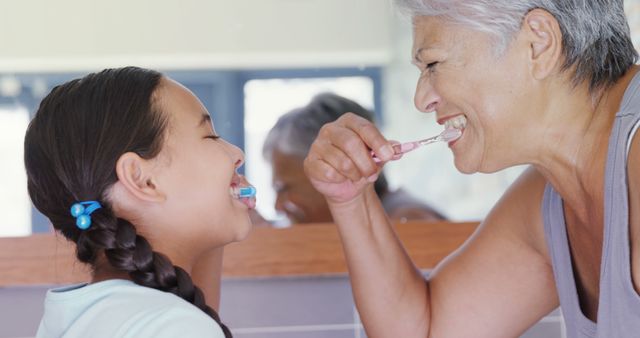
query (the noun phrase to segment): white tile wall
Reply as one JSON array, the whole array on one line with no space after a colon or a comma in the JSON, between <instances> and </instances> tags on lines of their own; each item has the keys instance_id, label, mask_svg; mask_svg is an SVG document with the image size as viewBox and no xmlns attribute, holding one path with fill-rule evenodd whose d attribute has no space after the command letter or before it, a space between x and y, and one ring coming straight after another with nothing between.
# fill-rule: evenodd
<instances>
[{"instance_id":1,"label":"white tile wall","mask_svg":"<svg viewBox=\"0 0 640 338\"><path fill-rule=\"evenodd\" d=\"M236 338L365 338L366 336L354 306L347 275L328 277L275 278L253 279L224 279L222 287L222 301L220 314L224 322L230 326ZM42 303L47 287L16 287L14 288L0 288L0 338L34 337L42 313ZM563 338L563 326L559 311L555 311L527 332L522 338Z\"/></svg>"}]
</instances>

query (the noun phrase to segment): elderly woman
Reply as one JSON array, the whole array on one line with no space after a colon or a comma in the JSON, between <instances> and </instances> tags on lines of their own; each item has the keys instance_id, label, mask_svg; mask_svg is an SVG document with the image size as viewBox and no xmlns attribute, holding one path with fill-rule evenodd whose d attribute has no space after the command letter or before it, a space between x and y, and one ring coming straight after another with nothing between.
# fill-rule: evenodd
<instances>
[{"instance_id":1,"label":"elderly woman","mask_svg":"<svg viewBox=\"0 0 640 338\"><path fill-rule=\"evenodd\" d=\"M349 114L322 129L305 162L305 170L316 189L325 195L343 241L357 305L369 337L516 337L560 304L566 323L568 337L639 337L640 329L640 137L634 137L640 118L640 77L621 0L494 0L490 1L398 0L399 5L411 12L414 26L413 60L420 73L414 102L422 112L435 112L438 123L461 129L463 136L449 143L457 168L464 173L491 172L519 164L531 164L530 168L514 183L467 242L443 262L424 280L403 250L371 185L382 168L371 159L370 149L385 161L393 158L392 146L370 122Z\"/></svg>"},{"instance_id":2,"label":"elderly woman","mask_svg":"<svg viewBox=\"0 0 640 338\"><path fill-rule=\"evenodd\" d=\"M277 195L275 206L276 210L284 212L293 224L333 222L332 217L324 197L313 187L303 171L303 162L313 142L323 125L336 120L346 113L350 112L369 121L373 121L373 113L369 111L357 103L344 97L331 93L324 93L316 96L306 106L295 109L281 116L275 125L269 132L263 147L263 155L271 163L274 187ZM431 221L444 220L443 216L432 208L402 189L391 190L382 172L373 185L376 193L382 202L382 206L390 218L401 221L418 219Z\"/></svg>"}]
</instances>

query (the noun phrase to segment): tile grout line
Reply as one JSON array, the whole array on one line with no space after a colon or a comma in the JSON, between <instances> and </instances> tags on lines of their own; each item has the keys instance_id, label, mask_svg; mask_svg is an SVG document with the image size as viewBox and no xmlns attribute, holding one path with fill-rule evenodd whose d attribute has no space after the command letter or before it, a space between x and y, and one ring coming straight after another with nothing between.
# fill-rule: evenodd
<instances>
[{"instance_id":1,"label":"tile grout line","mask_svg":"<svg viewBox=\"0 0 640 338\"><path fill-rule=\"evenodd\" d=\"M539 323L559 323L563 321L563 318L561 317L544 317L537 322Z\"/></svg>"},{"instance_id":2,"label":"tile grout line","mask_svg":"<svg viewBox=\"0 0 640 338\"><path fill-rule=\"evenodd\" d=\"M235 334L244 334L267 333L301 332L329 331L333 331L348 330L357 328L357 326L352 323L347 324L340 324L318 325L309 325L287 326L262 327L244 328L233 329L232 332Z\"/></svg>"},{"instance_id":3,"label":"tile grout line","mask_svg":"<svg viewBox=\"0 0 640 338\"><path fill-rule=\"evenodd\" d=\"M567 338L566 333L566 327L564 319L562 312L563 311L560 311L561 325L561 337L563 338Z\"/></svg>"},{"instance_id":4,"label":"tile grout line","mask_svg":"<svg viewBox=\"0 0 640 338\"><path fill-rule=\"evenodd\" d=\"M354 327L354 334L355 338L362 338L361 335L361 330L362 324L360 320L359 314L355 305L353 305L353 309Z\"/></svg>"}]
</instances>

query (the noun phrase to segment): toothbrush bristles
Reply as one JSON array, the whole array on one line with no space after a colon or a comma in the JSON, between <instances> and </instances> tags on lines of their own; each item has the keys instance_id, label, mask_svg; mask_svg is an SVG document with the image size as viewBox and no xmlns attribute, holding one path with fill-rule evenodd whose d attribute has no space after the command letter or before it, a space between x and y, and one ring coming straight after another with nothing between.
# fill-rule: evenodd
<instances>
[{"instance_id":1,"label":"toothbrush bristles","mask_svg":"<svg viewBox=\"0 0 640 338\"><path fill-rule=\"evenodd\" d=\"M448 142L452 141L458 138L462 135L462 131L460 129L454 128L450 128L452 129L447 129L440 134L440 137L441 135L443 141Z\"/></svg>"}]
</instances>

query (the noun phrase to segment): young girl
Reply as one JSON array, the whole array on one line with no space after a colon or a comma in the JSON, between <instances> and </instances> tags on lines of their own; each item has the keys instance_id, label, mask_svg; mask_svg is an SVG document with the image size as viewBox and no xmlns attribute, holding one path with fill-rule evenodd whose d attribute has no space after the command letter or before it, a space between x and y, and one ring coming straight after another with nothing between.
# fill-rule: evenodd
<instances>
[{"instance_id":1,"label":"young girl","mask_svg":"<svg viewBox=\"0 0 640 338\"><path fill-rule=\"evenodd\" d=\"M251 226L247 211L255 206L255 197L238 197L237 189L250 186L236 171L243 162L243 152L222 139L215 133L209 114L198 99L186 88L154 71L131 67L110 69L74 80L55 88L42 102L26 133L25 154L29 193L34 204L66 238L76 243L78 259L92 267L93 275L91 283L49 290L45 300L45 312L38 331L37 337L232 337L212 307L217 307L223 245L246 238ZM192 277L206 289L204 293L192 282Z\"/></svg>"}]
</instances>

